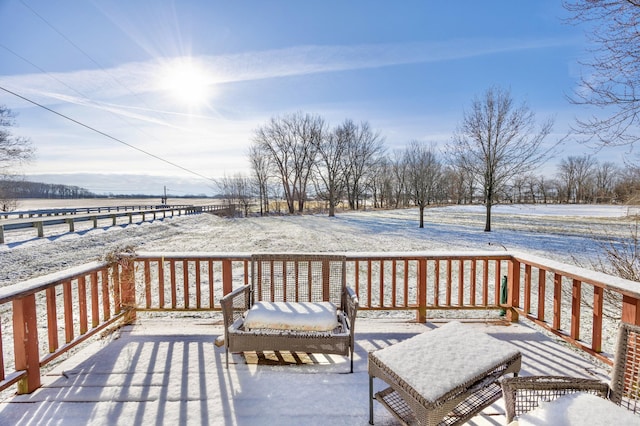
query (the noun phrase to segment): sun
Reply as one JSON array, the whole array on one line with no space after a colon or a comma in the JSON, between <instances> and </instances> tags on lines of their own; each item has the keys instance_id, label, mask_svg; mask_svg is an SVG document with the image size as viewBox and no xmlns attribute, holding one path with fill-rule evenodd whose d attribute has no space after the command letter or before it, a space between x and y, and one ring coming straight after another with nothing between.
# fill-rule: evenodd
<instances>
[{"instance_id":1,"label":"sun","mask_svg":"<svg viewBox=\"0 0 640 426\"><path fill-rule=\"evenodd\" d=\"M212 83L211 77L205 70L205 69L192 58L182 58L166 63L163 67L160 79L160 86L163 91L167 93L176 101L187 106L196 106L204 104L209 99Z\"/></svg>"}]
</instances>

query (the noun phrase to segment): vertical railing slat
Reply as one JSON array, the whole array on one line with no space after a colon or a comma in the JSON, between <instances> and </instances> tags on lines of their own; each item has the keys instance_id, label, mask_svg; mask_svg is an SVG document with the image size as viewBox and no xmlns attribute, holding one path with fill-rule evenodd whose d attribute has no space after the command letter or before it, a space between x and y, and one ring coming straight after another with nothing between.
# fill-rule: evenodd
<instances>
[{"instance_id":1,"label":"vertical railing slat","mask_svg":"<svg viewBox=\"0 0 640 426\"><path fill-rule=\"evenodd\" d=\"M190 306L190 293L189 270L189 263L186 258L183 262L183 286L184 290L183 291L184 307L188 309Z\"/></svg>"},{"instance_id":2,"label":"vertical railing slat","mask_svg":"<svg viewBox=\"0 0 640 426\"><path fill-rule=\"evenodd\" d=\"M531 309L531 277L532 269L531 265L527 264L525 266L524 289L524 294L523 309L526 314L530 313Z\"/></svg>"},{"instance_id":3,"label":"vertical railing slat","mask_svg":"<svg viewBox=\"0 0 640 426\"><path fill-rule=\"evenodd\" d=\"M545 307L546 289L546 270L542 269L538 269L538 297L537 318L541 321L545 321L545 313L546 305Z\"/></svg>"},{"instance_id":4,"label":"vertical railing slat","mask_svg":"<svg viewBox=\"0 0 640 426\"><path fill-rule=\"evenodd\" d=\"M379 300L381 308L385 306L384 300L385 298L384 277L384 260L380 260L379 263L379 294L380 300Z\"/></svg>"},{"instance_id":5,"label":"vertical railing slat","mask_svg":"<svg viewBox=\"0 0 640 426\"><path fill-rule=\"evenodd\" d=\"M602 287L594 286L593 306L592 335L592 349L599 354L602 350L602 332L603 312L604 290Z\"/></svg>"},{"instance_id":6,"label":"vertical railing slat","mask_svg":"<svg viewBox=\"0 0 640 426\"><path fill-rule=\"evenodd\" d=\"M483 261L483 267L482 290L482 304L487 307L488 303L489 291L489 260L485 258Z\"/></svg>"},{"instance_id":7,"label":"vertical railing slat","mask_svg":"<svg viewBox=\"0 0 640 426\"><path fill-rule=\"evenodd\" d=\"M553 327L555 330L559 330L561 326L561 315L562 307L561 309L562 291L562 275L558 273L554 273L554 289L553 312Z\"/></svg>"},{"instance_id":8,"label":"vertical railing slat","mask_svg":"<svg viewBox=\"0 0 640 426\"><path fill-rule=\"evenodd\" d=\"M109 320L111 316L110 303L109 280L108 270L105 268L101 270L101 282L102 300L103 316L103 320L105 321Z\"/></svg>"},{"instance_id":9,"label":"vertical railing slat","mask_svg":"<svg viewBox=\"0 0 640 426\"><path fill-rule=\"evenodd\" d=\"M397 262L395 259L391 260L392 264L392 279L391 306L395 308L397 305L396 295L397 287Z\"/></svg>"},{"instance_id":10,"label":"vertical railing slat","mask_svg":"<svg viewBox=\"0 0 640 426\"><path fill-rule=\"evenodd\" d=\"M150 262L147 258L144 261L144 278L145 300L145 307L150 308L152 304L151 280L151 273Z\"/></svg>"},{"instance_id":11,"label":"vertical railing slat","mask_svg":"<svg viewBox=\"0 0 640 426\"><path fill-rule=\"evenodd\" d=\"M368 289L367 300L367 305L368 307L372 307L372 265L371 260L367 260L367 280L368 284L367 289Z\"/></svg>"},{"instance_id":12,"label":"vertical railing slat","mask_svg":"<svg viewBox=\"0 0 640 426\"><path fill-rule=\"evenodd\" d=\"M74 337L73 305L72 296L72 289L70 280L63 283L63 305L65 325L65 334L66 344L72 341Z\"/></svg>"},{"instance_id":13,"label":"vertical railing slat","mask_svg":"<svg viewBox=\"0 0 640 426\"><path fill-rule=\"evenodd\" d=\"M80 335L85 334L88 329L88 316L87 305L86 284L86 280L85 276L78 277L78 291L79 317Z\"/></svg>"},{"instance_id":14,"label":"vertical railing slat","mask_svg":"<svg viewBox=\"0 0 640 426\"><path fill-rule=\"evenodd\" d=\"M52 286L46 289L47 320L48 336L49 352L52 353L56 351L59 347L58 330L57 315L56 292L56 286Z\"/></svg>"},{"instance_id":15,"label":"vertical railing slat","mask_svg":"<svg viewBox=\"0 0 640 426\"><path fill-rule=\"evenodd\" d=\"M170 268L170 279L171 301L171 306L174 310L177 306L177 294L176 271L176 265L175 260L171 259L169 260Z\"/></svg>"},{"instance_id":16,"label":"vertical railing slat","mask_svg":"<svg viewBox=\"0 0 640 426\"><path fill-rule=\"evenodd\" d=\"M196 301L196 306L197 310L202 308L201 289L201 263L199 259L198 258L195 262L195 277L196 283L195 281Z\"/></svg>"},{"instance_id":17,"label":"vertical railing slat","mask_svg":"<svg viewBox=\"0 0 640 426\"><path fill-rule=\"evenodd\" d=\"M469 301L471 306L476 306L477 276L476 278L477 270L477 264L475 259L471 259L470 274L470 301Z\"/></svg>"},{"instance_id":18,"label":"vertical railing slat","mask_svg":"<svg viewBox=\"0 0 640 426\"><path fill-rule=\"evenodd\" d=\"M99 303L98 280L98 275L97 271L93 271L90 275L91 297L91 301L92 319L91 323L93 328L97 327L100 323L99 308Z\"/></svg>"},{"instance_id":19,"label":"vertical railing slat","mask_svg":"<svg viewBox=\"0 0 640 426\"><path fill-rule=\"evenodd\" d=\"M435 259L434 262L434 304L436 307L440 305L439 292L440 294L440 259Z\"/></svg>"},{"instance_id":20,"label":"vertical railing slat","mask_svg":"<svg viewBox=\"0 0 640 426\"><path fill-rule=\"evenodd\" d=\"M214 281L214 269L213 260L209 259L211 260L208 260L208 275L209 297L209 306L210 308L214 308L215 304Z\"/></svg>"},{"instance_id":21,"label":"vertical railing slat","mask_svg":"<svg viewBox=\"0 0 640 426\"><path fill-rule=\"evenodd\" d=\"M404 302L403 306L408 307L410 302L409 301L409 261L408 259L404 259L404 272L403 276L404 282L404 290L403 298Z\"/></svg>"},{"instance_id":22,"label":"vertical railing slat","mask_svg":"<svg viewBox=\"0 0 640 426\"><path fill-rule=\"evenodd\" d=\"M464 283L464 266L465 262L464 259L459 259L458 264L458 306L463 306L465 305L464 300L464 292L465 288Z\"/></svg>"},{"instance_id":23,"label":"vertical railing slat","mask_svg":"<svg viewBox=\"0 0 640 426\"><path fill-rule=\"evenodd\" d=\"M572 289L571 312L571 329L570 334L573 339L578 340L580 339L580 325L581 303L581 281L574 279L572 283Z\"/></svg>"},{"instance_id":24,"label":"vertical railing slat","mask_svg":"<svg viewBox=\"0 0 640 426\"><path fill-rule=\"evenodd\" d=\"M159 307L160 309L164 308L165 304L165 291L164 284L165 286L164 267L164 258L161 258L158 262L158 289Z\"/></svg>"},{"instance_id":25,"label":"vertical railing slat","mask_svg":"<svg viewBox=\"0 0 640 426\"><path fill-rule=\"evenodd\" d=\"M446 292L445 296L446 300L446 306L451 306L452 290L452 261L451 259L447 259L447 267L446 288Z\"/></svg>"}]
</instances>

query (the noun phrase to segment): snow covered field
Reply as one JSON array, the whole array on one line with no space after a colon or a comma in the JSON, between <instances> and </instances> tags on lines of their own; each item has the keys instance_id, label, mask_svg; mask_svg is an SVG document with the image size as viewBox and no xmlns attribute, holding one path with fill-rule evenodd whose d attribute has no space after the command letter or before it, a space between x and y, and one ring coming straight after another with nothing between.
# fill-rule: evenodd
<instances>
[{"instance_id":1,"label":"snow covered field","mask_svg":"<svg viewBox=\"0 0 640 426\"><path fill-rule=\"evenodd\" d=\"M602 244L613 238L627 238L635 222L629 215L636 213L623 206L525 206L495 206L493 218L493 233L484 233L484 210L482 206L456 206L431 208L425 211L425 228L418 228L418 209L339 213L334 219L323 215L298 215L226 219L207 214L176 217L137 224L92 229L89 224L73 233L65 226L46 228L46 238L36 238L34 230L14 231L5 233L7 243L0 246L0 286L12 285L26 279L96 260L108 252L131 245L138 251L221 252L293 251L347 252L416 251L519 250L556 260L585 265L602 255ZM367 395L365 366L354 377L359 379L354 395ZM323 384L323 378L312 377L305 385L311 393L320 392L315 384ZM378 406L377 423L392 422ZM288 387L292 377L277 372ZM605 336L605 346L611 347L612 332ZM6 347L10 347L10 335L2 335L7 340ZM362 414L366 409L366 404L360 403ZM604 330L613 331L615 327L608 327Z\"/></svg>"},{"instance_id":2,"label":"snow covered field","mask_svg":"<svg viewBox=\"0 0 640 426\"><path fill-rule=\"evenodd\" d=\"M519 250L562 261L587 266L602 254L602 244L616 237L627 238L634 223L628 213L636 214L626 206L505 205L494 207L492 233L484 232L484 206L455 206L430 208L425 211L425 228L418 228L418 209L344 212L331 219L325 215L298 215L226 219L207 214L176 217L138 224L109 227L107 221L102 228L92 229L89 223L77 227L75 233L69 233L66 225L47 227L45 238L36 238L34 230L11 231L5 234L6 244L0 246L0 286L10 285L26 279L98 259L109 251L132 245L138 251L207 251L211 252L304 251L349 251L353 252L459 250Z\"/></svg>"}]
</instances>

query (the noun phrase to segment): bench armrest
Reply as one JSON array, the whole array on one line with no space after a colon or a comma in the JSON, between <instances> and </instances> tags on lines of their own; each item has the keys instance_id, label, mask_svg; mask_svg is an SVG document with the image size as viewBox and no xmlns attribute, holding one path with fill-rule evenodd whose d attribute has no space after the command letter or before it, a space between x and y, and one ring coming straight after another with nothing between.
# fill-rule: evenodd
<instances>
[{"instance_id":1,"label":"bench armrest","mask_svg":"<svg viewBox=\"0 0 640 426\"><path fill-rule=\"evenodd\" d=\"M225 344L228 345L228 333L229 327L235 323L240 318L241 318L250 307L251 286L247 285L239 288L224 296L220 301L223 315L225 335Z\"/></svg>"},{"instance_id":2,"label":"bench armrest","mask_svg":"<svg viewBox=\"0 0 640 426\"><path fill-rule=\"evenodd\" d=\"M359 305L358 298L354 290L349 287L343 287L342 302L342 310L348 318L349 331L351 336L352 346L354 341L354 331L357 312Z\"/></svg>"}]
</instances>

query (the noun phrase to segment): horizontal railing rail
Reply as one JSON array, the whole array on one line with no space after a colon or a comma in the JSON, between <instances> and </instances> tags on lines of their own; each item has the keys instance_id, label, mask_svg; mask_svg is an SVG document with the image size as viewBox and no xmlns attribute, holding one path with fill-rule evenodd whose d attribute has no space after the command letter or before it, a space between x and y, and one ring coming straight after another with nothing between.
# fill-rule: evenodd
<instances>
[{"instance_id":1,"label":"horizontal railing rail","mask_svg":"<svg viewBox=\"0 0 640 426\"><path fill-rule=\"evenodd\" d=\"M426 322L428 310L504 310L507 320L527 319L541 326L577 347L611 364L611 356L604 351L603 332L622 320L640 325L640 284L608 275L526 254L509 252L410 252L406 253L345 253L347 261L347 282L357 292L361 311L399 310L414 311L418 321ZM19 393L30 392L40 386L40 368L81 342L118 321L133 321L139 311L220 311L219 301L224 294L249 283L251 253L153 253L121 254L110 263L96 262L0 289L0 316L2 320L0 331L0 390L17 383Z\"/></svg>"},{"instance_id":2,"label":"horizontal railing rail","mask_svg":"<svg viewBox=\"0 0 640 426\"><path fill-rule=\"evenodd\" d=\"M104 206L94 207L60 208L26 210L19 211L17 210L5 212L0 212L0 219L21 218L43 217L52 216L96 213L109 212L114 212L138 210L146 210L166 208L178 208L191 207L191 205L175 205L153 204L147 204L145 205Z\"/></svg>"}]
</instances>

